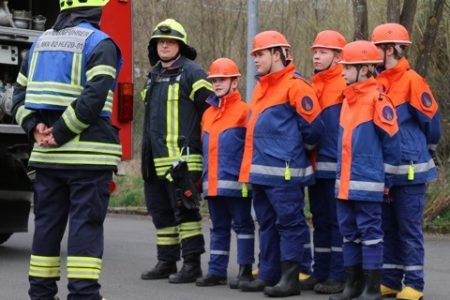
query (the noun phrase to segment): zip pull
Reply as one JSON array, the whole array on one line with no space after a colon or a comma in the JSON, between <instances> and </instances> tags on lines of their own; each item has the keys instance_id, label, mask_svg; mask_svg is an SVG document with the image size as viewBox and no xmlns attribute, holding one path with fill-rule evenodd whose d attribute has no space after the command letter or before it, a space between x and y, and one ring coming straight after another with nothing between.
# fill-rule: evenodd
<instances>
[{"instance_id":1,"label":"zip pull","mask_svg":"<svg viewBox=\"0 0 450 300\"><path fill-rule=\"evenodd\" d=\"M246 184L244 182L242 185L242 196L243 198L247 198L248 196L248 189Z\"/></svg>"},{"instance_id":2,"label":"zip pull","mask_svg":"<svg viewBox=\"0 0 450 300\"><path fill-rule=\"evenodd\" d=\"M414 179L415 172L414 168L413 161L410 161L410 165L408 167L408 173L407 178L409 181L413 181Z\"/></svg>"},{"instance_id":3,"label":"zip pull","mask_svg":"<svg viewBox=\"0 0 450 300\"><path fill-rule=\"evenodd\" d=\"M289 164L286 160L286 165L284 175L284 179L287 181L291 180L291 171L289 165Z\"/></svg>"}]
</instances>

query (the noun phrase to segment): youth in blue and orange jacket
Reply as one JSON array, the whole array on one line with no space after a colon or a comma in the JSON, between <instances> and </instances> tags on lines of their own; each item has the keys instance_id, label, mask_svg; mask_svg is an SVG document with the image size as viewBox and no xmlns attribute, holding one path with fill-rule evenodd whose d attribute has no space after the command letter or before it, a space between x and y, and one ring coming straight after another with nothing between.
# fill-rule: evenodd
<instances>
[{"instance_id":1,"label":"youth in blue and orange jacket","mask_svg":"<svg viewBox=\"0 0 450 300\"><path fill-rule=\"evenodd\" d=\"M387 159L392 159L397 155L396 151L388 146L388 142L395 136L398 130L397 119L393 105L378 91L377 83L373 75L377 63L381 62L381 58L376 48L370 41L356 41L348 44L343 48L344 79L349 85L344 92L344 100L341 111L338 150L338 158L336 188L337 206L337 214L340 230L344 238L343 248L344 262L347 277L345 286L342 294L332 296L329 300L353 299L361 295L360 299L381 299L380 286L383 258L383 233L381 227L381 214L384 191L389 182L384 171L384 164Z\"/></svg>"},{"instance_id":2,"label":"youth in blue and orange jacket","mask_svg":"<svg viewBox=\"0 0 450 300\"><path fill-rule=\"evenodd\" d=\"M385 236L384 251L384 267L381 291L384 296L395 295L400 299L418 299L423 297L424 279L424 244L422 228L422 223L425 198L426 183L437 178L437 171L433 160L433 156L440 137L440 116L437 102L434 98L428 85L423 78L410 68L408 61L404 56L405 49L411 43L408 32L402 25L394 23L388 23L377 26L373 31L372 40L378 48L384 59L383 70L377 78L379 86L392 100L399 119L399 138L391 142L390 146L400 154L398 160L385 165L386 172L392 175L392 182L393 186L390 191L390 201L383 205L383 228Z\"/></svg>"},{"instance_id":3,"label":"youth in blue and orange jacket","mask_svg":"<svg viewBox=\"0 0 450 300\"><path fill-rule=\"evenodd\" d=\"M310 85L296 73L290 58L290 45L281 33L274 31L264 31L255 36L252 54L260 77L252 95L251 114L247 127L244 154L239 181L243 183L251 183L253 188L254 209L260 226L260 254L258 279L240 287L244 291L263 291L267 296L282 297L299 294L300 288L298 283L299 265L302 261L303 247L303 234L308 230L303 213L304 199L303 187L314 182L313 170L307 155L306 147L317 143L323 130L323 124L320 118L320 107L314 92Z\"/></svg>"},{"instance_id":4,"label":"youth in blue and orange jacket","mask_svg":"<svg viewBox=\"0 0 450 300\"><path fill-rule=\"evenodd\" d=\"M347 85L341 74L343 69L342 65L337 64L341 57L341 52L346 43L345 37L337 31L326 30L318 33L312 45L314 69L315 73L312 79L312 86L317 95L322 110L321 117L325 125L325 131L319 142L317 149L315 149L313 162L316 180L314 185L310 186L308 190L314 230L313 234L314 254L313 274L306 282L300 282L303 290L313 289L319 293L331 294L342 292L345 281L342 250L342 237L340 233L336 213L335 185L337 160L337 148L339 132L339 119L343 98L342 94Z\"/></svg>"},{"instance_id":5,"label":"youth in blue and orange jacket","mask_svg":"<svg viewBox=\"0 0 450 300\"><path fill-rule=\"evenodd\" d=\"M237 261L240 266L239 275L230 284L230 288L237 288L240 282L252 279L252 265L254 261L254 225L251 213L251 200L248 196L247 186L238 182L238 180L243 153L246 126L249 114L249 106L242 99L237 87L238 83L239 71L235 63L227 58L219 58L212 63L209 69L208 76L211 80L215 96L211 96L207 101L211 105L205 112L202 118L203 174L203 193L208 202L208 206L212 225L210 237L210 258L208 272L206 276L197 280L197 286L212 286L226 283L230 249L231 227L236 232L237 240Z\"/></svg>"}]
</instances>

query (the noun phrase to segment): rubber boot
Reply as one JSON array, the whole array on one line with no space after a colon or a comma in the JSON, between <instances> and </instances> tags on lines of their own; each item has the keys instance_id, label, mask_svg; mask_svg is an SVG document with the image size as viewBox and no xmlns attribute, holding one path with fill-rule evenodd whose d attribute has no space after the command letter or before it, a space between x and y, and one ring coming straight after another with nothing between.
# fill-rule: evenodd
<instances>
[{"instance_id":1,"label":"rubber boot","mask_svg":"<svg viewBox=\"0 0 450 300\"><path fill-rule=\"evenodd\" d=\"M221 285L225 285L227 282L227 278L223 276L220 276L212 274L208 274L204 277L198 278L196 281L196 286L203 287L214 286Z\"/></svg>"},{"instance_id":2,"label":"rubber boot","mask_svg":"<svg viewBox=\"0 0 450 300\"><path fill-rule=\"evenodd\" d=\"M393 289L385 285L381 284L380 287L380 291L382 295L383 298L396 298L396 295L401 291Z\"/></svg>"},{"instance_id":3,"label":"rubber boot","mask_svg":"<svg viewBox=\"0 0 450 300\"><path fill-rule=\"evenodd\" d=\"M381 294L380 288L380 284L382 275L382 270L364 270L365 284L364 290L363 291L361 295L354 300L382 300L383 298Z\"/></svg>"},{"instance_id":4,"label":"rubber boot","mask_svg":"<svg viewBox=\"0 0 450 300\"><path fill-rule=\"evenodd\" d=\"M299 279L299 282L301 290L313 290L316 284L320 283L321 281L312 275L311 275L304 279Z\"/></svg>"},{"instance_id":5,"label":"rubber boot","mask_svg":"<svg viewBox=\"0 0 450 300\"><path fill-rule=\"evenodd\" d=\"M414 289L413 287L405 286L397 295L397 300L423 300L423 292L419 290Z\"/></svg>"},{"instance_id":6,"label":"rubber boot","mask_svg":"<svg viewBox=\"0 0 450 300\"><path fill-rule=\"evenodd\" d=\"M232 279L229 284L229 287L232 289L238 289L240 283L246 281L252 281L254 278L252 274L252 265L248 264L246 265L239 265L239 272L236 278Z\"/></svg>"},{"instance_id":7,"label":"rubber boot","mask_svg":"<svg viewBox=\"0 0 450 300\"><path fill-rule=\"evenodd\" d=\"M331 296L328 300L349 300L359 296L362 292L364 288L364 274L361 265L350 266L345 268L346 278L347 278L345 284L343 292L340 294Z\"/></svg>"},{"instance_id":8,"label":"rubber boot","mask_svg":"<svg viewBox=\"0 0 450 300\"><path fill-rule=\"evenodd\" d=\"M191 283L196 281L196 279L202 276L202 273L200 259L200 254L194 254L184 257L183 265L180 271L176 273L169 276L169 283Z\"/></svg>"},{"instance_id":9,"label":"rubber boot","mask_svg":"<svg viewBox=\"0 0 450 300\"><path fill-rule=\"evenodd\" d=\"M341 293L344 289L345 282L332 279L327 279L326 281L317 283L314 288L314 291L319 294L334 294Z\"/></svg>"},{"instance_id":10,"label":"rubber boot","mask_svg":"<svg viewBox=\"0 0 450 300\"><path fill-rule=\"evenodd\" d=\"M265 281L259 278L252 281L242 281L240 282L238 287L241 291L246 292L260 292L264 291L264 288L269 286L273 286L277 283L275 282L269 281Z\"/></svg>"},{"instance_id":11,"label":"rubber boot","mask_svg":"<svg viewBox=\"0 0 450 300\"><path fill-rule=\"evenodd\" d=\"M300 295L300 286L298 278L299 274L299 267L298 263L289 261L281 262L281 269L282 273L280 281L276 285L272 287L264 287L264 294L270 297L286 297L294 295Z\"/></svg>"},{"instance_id":12,"label":"rubber boot","mask_svg":"<svg viewBox=\"0 0 450 300\"><path fill-rule=\"evenodd\" d=\"M162 279L169 278L169 274L170 275L177 272L177 268L176 263L175 261L158 261L154 268L141 274L141 279L145 280L149 280Z\"/></svg>"}]
</instances>

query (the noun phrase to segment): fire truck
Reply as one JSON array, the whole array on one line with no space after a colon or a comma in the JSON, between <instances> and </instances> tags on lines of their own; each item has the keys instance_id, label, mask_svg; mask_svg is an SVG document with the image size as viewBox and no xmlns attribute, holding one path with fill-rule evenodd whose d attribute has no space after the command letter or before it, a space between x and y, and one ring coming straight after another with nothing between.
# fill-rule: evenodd
<instances>
[{"instance_id":1,"label":"fire truck","mask_svg":"<svg viewBox=\"0 0 450 300\"><path fill-rule=\"evenodd\" d=\"M32 44L42 33L53 25L59 12L59 6L58 1L39 0L20 0L6 1L0 0L0 244L4 243L14 232L26 232L28 228L29 213L33 195L32 190L32 180L27 165L30 152L32 147L21 127L17 125L11 115L12 97L15 82L22 62ZM102 30L109 34L120 47L124 61L122 69L119 75L113 101L112 123L120 129L119 133L122 146L122 161L131 159L132 150L131 131L131 122L133 118L133 75L132 66L133 62L131 4L130 0L111 0L104 8L101 23Z\"/></svg>"}]
</instances>

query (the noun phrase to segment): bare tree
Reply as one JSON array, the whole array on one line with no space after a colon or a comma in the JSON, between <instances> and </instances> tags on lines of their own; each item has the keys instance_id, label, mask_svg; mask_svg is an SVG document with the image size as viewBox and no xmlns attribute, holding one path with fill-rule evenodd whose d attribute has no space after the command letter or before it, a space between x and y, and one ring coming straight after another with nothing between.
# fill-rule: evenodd
<instances>
[{"instance_id":1,"label":"bare tree","mask_svg":"<svg viewBox=\"0 0 450 300\"><path fill-rule=\"evenodd\" d=\"M428 19L422 41L419 48L419 53L417 59L415 68L417 72L426 77L428 69L428 66L433 54L433 50L438 30L442 17L446 0L436 0L434 7Z\"/></svg>"},{"instance_id":2,"label":"bare tree","mask_svg":"<svg viewBox=\"0 0 450 300\"><path fill-rule=\"evenodd\" d=\"M417 0L407 0L409 1L404 1L401 14L400 17L400 24L401 24L406 27L406 28L411 35L412 35L413 25L416 12L417 4Z\"/></svg>"},{"instance_id":3,"label":"bare tree","mask_svg":"<svg viewBox=\"0 0 450 300\"><path fill-rule=\"evenodd\" d=\"M389 22L393 22L398 23L400 18L400 1L398 0L387 0L387 21ZM409 1L405 1L405 3L407 2Z\"/></svg>"},{"instance_id":4,"label":"bare tree","mask_svg":"<svg viewBox=\"0 0 450 300\"><path fill-rule=\"evenodd\" d=\"M367 1L365 0L352 0L353 5L354 27L354 40L367 39L368 37L368 18Z\"/></svg>"}]
</instances>

